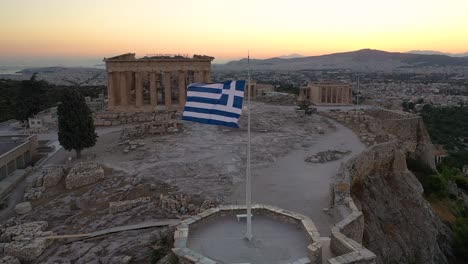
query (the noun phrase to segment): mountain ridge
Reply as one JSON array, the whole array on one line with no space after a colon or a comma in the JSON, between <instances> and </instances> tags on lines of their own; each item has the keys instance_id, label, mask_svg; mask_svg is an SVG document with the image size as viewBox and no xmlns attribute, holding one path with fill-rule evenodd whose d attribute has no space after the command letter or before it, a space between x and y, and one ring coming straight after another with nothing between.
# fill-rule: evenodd
<instances>
[{"instance_id":1,"label":"mountain ridge","mask_svg":"<svg viewBox=\"0 0 468 264\"><path fill-rule=\"evenodd\" d=\"M372 49L360 49L362 50L327 54L323 55L286 59L277 57L268 59L250 59L251 68L258 70L295 70L318 69L347 69L369 71L390 71L401 68L419 68L457 66L464 67L468 67L468 57L452 57L445 55L440 55L436 54L432 55L404 53L398 52L390 52ZM216 65L213 70L244 70L247 66L247 58L235 61L231 61L223 65Z\"/></svg>"}]
</instances>

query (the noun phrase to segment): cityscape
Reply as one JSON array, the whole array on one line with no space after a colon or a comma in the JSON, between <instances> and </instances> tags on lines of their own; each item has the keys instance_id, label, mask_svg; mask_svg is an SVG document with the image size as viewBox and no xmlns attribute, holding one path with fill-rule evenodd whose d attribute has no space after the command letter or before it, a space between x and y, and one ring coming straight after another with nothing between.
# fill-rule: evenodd
<instances>
[{"instance_id":1,"label":"cityscape","mask_svg":"<svg viewBox=\"0 0 468 264\"><path fill-rule=\"evenodd\" d=\"M393 264L460 264L468 262L468 61L467 2L461 0L378 3L362 0L350 3L339 1L236 1L135 1L20 1L6 0L0 12L0 32L5 39L0 46L0 264L127 264L138 263L161 264Z\"/></svg>"}]
</instances>

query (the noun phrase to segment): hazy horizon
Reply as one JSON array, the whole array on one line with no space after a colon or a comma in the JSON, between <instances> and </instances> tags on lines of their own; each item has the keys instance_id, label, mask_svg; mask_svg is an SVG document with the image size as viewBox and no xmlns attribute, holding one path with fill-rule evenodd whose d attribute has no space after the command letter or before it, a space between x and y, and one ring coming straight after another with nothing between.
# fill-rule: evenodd
<instances>
[{"instance_id":1,"label":"hazy horizon","mask_svg":"<svg viewBox=\"0 0 468 264\"><path fill-rule=\"evenodd\" d=\"M251 57L263 59L295 53L309 56L356 50L368 47L374 49L398 52L414 50L435 50L448 53L464 53L468 44L468 20L466 15L468 1L460 0L443 1L427 0L381 2L368 0L346 1L333 0L320 2L304 0L292 1L286 5L284 1L260 0L256 1L240 0L234 3L230 1L208 0L201 2L185 0L165 1L141 0L137 1L51 0L36 1L30 0L3 0L0 12L0 64L37 64L47 59L48 63L70 65L87 63L100 64L103 57L133 52L140 56L148 54L203 54L215 57L217 63L244 57L250 50Z\"/></svg>"}]
</instances>

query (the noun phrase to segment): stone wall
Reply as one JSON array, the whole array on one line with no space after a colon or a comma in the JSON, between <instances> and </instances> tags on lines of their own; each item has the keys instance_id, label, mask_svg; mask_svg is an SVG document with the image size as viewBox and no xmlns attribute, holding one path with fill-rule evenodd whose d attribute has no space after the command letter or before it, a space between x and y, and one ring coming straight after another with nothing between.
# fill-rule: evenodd
<instances>
[{"instance_id":1,"label":"stone wall","mask_svg":"<svg viewBox=\"0 0 468 264\"><path fill-rule=\"evenodd\" d=\"M364 217L362 212L358 209L351 195L351 188L354 177L359 177L371 171L365 164L370 164L376 162L374 149L380 149L377 151L385 151L379 148L389 143L382 143L367 149L359 155L351 159L342 165L335 177L334 182L331 189L332 193L332 206L341 211L348 212L341 221L335 224L332 228L330 247L334 254L339 256L328 260L328 263L333 264L360 263L376 263L376 255L367 249L361 244L363 239L364 225Z\"/></svg>"},{"instance_id":2,"label":"stone wall","mask_svg":"<svg viewBox=\"0 0 468 264\"><path fill-rule=\"evenodd\" d=\"M102 112L96 114L94 122L96 126L109 126L125 124L142 123L148 123L152 122L157 123L167 123L170 121L179 120L181 115L181 111L155 111L151 112Z\"/></svg>"},{"instance_id":3,"label":"stone wall","mask_svg":"<svg viewBox=\"0 0 468 264\"><path fill-rule=\"evenodd\" d=\"M79 187L97 182L105 177L104 173L104 169L98 164L90 162L89 163L80 163L71 169L65 179L65 185L66 189L73 189Z\"/></svg>"},{"instance_id":4,"label":"stone wall","mask_svg":"<svg viewBox=\"0 0 468 264\"><path fill-rule=\"evenodd\" d=\"M324 112L323 115L336 120L351 128L367 146L388 142L395 140L399 140L407 155L411 155L412 157L423 161L430 167L435 168L434 149L428 133L420 116L399 111L395 111L378 108L373 109L359 110L353 110L345 112Z\"/></svg>"}]
</instances>

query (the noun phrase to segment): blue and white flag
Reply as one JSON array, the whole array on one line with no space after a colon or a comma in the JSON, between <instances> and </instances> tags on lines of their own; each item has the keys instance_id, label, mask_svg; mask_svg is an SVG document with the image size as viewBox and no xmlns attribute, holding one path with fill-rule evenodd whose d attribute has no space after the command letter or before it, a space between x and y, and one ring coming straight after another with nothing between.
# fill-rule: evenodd
<instances>
[{"instance_id":1,"label":"blue and white flag","mask_svg":"<svg viewBox=\"0 0 468 264\"><path fill-rule=\"evenodd\" d=\"M242 111L243 100L245 85L244 79L239 81L227 81L223 83L193 83L188 86L187 95L187 99L184 110L182 119L206 124L219 125L238 128L238 121Z\"/></svg>"}]
</instances>

